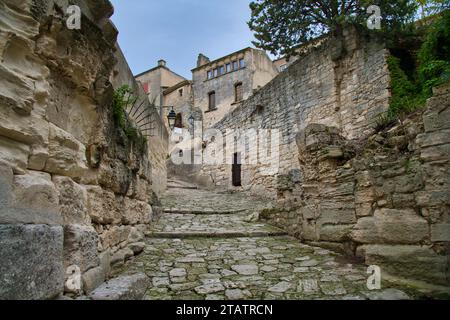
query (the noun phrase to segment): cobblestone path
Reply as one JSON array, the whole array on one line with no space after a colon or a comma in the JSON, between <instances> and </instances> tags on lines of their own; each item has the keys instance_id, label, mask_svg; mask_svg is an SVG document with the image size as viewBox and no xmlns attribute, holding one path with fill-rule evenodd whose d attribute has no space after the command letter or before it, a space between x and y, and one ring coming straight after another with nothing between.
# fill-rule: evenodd
<instances>
[{"instance_id":1,"label":"cobblestone path","mask_svg":"<svg viewBox=\"0 0 450 320\"><path fill-rule=\"evenodd\" d=\"M367 275L365 266L351 264L338 255L327 250L302 244L297 239L287 236L283 231L260 222L246 222L248 215L265 204L261 201L241 194L215 193L196 189L192 186L181 183L173 183L163 200L165 212L156 225L149 231L144 252L139 256L125 265L121 273L131 274L144 271L152 280L152 285L146 293L146 299L156 300L165 299L194 300L211 299L217 300L264 299L374 299L383 298L404 299L409 297L405 292L394 288L385 288L381 291L369 291L366 286Z\"/></svg>"}]
</instances>

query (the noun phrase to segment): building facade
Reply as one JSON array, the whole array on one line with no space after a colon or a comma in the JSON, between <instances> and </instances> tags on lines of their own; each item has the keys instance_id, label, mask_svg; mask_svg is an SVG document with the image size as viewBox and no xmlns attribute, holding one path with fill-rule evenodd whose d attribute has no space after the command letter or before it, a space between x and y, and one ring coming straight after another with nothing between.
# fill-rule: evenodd
<instances>
[{"instance_id":1,"label":"building facade","mask_svg":"<svg viewBox=\"0 0 450 320\"><path fill-rule=\"evenodd\" d=\"M168 68L165 60L159 60L157 66L135 76L136 80L142 83L142 85L149 98L150 102L154 103L155 106L162 106L164 103L163 92L167 89L187 80L183 77L177 74Z\"/></svg>"},{"instance_id":2,"label":"building facade","mask_svg":"<svg viewBox=\"0 0 450 320\"><path fill-rule=\"evenodd\" d=\"M193 78L193 102L195 107L201 109L203 116L203 127L206 129L212 126L237 107L257 90L262 87L278 75L278 71L271 60L264 51L258 50L251 48L246 48L213 61L201 54L198 60L197 67L192 70Z\"/></svg>"}]
</instances>

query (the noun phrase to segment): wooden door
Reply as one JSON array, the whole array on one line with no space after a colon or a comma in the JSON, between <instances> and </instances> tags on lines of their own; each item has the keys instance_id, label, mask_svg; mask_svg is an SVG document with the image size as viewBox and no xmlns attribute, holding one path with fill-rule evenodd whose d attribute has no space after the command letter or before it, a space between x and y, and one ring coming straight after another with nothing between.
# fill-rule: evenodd
<instances>
[{"instance_id":1,"label":"wooden door","mask_svg":"<svg viewBox=\"0 0 450 320\"><path fill-rule=\"evenodd\" d=\"M233 155L232 174L232 182L233 186L240 186L242 185L241 176L241 159L240 153L236 153Z\"/></svg>"}]
</instances>

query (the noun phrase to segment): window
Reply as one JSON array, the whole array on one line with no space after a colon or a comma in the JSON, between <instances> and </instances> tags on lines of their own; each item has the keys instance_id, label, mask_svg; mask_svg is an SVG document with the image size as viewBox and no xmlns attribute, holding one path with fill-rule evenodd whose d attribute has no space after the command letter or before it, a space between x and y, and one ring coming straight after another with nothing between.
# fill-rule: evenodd
<instances>
[{"instance_id":1,"label":"window","mask_svg":"<svg viewBox=\"0 0 450 320\"><path fill-rule=\"evenodd\" d=\"M221 75L225 73L225 67L224 66L220 66L219 69L219 75Z\"/></svg>"},{"instance_id":2,"label":"window","mask_svg":"<svg viewBox=\"0 0 450 320\"><path fill-rule=\"evenodd\" d=\"M233 61L233 70L238 70L239 66L238 68L238 62L237 61Z\"/></svg>"},{"instance_id":3,"label":"window","mask_svg":"<svg viewBox=\"0 0 450 320\"><path fill-rule=\"evenodd\" d=\"M244 68L245 66L245 62L243 58L239 60L239 68Z\"/></svg>"},{"instance_id":4,"label":"window","mask_svg":"<svg viewBox=\"0 0 450 320\"><path fill-rule=\"evenodd\" d=\"M237 83L235 86L235 102L239 102L243 100L243 90L242 83Z\"/></svg>"},{"instance_id":5,"label":"window","mask_svg":"<svg viewBox=\"0 0 450 320\"><path fill-rule=\"evenodd\" d=\"M216 102L215 95L215 91L209 93L209 110L215 110L216 108Z\"/></svg>"},{"instance_id":6,"label":"window","mask_svg":"<svg viewBox=\"0 0 450 320\"><path fill-rule=\"evenodd\" d=\"M214 68L214 71L213 76L216 77L218 76L218 71L219 71L217 67L215 70Z\"/></svg>"},{"instance_id":7,"label":"window","mask_svg":"<svg viewBox=\"0 0 450 320\"><path fill-rule=\"evenodd\" d=\"M226 66L226 71L227 73L232 71L232 67L231 63L227 63Z\"/></svg>"},{"instance_id":8,"label":"window","mask_svg":"<svg viewBox=\"0 0 450 320\"><path fill-rule=\"evenodd\" d=\"M182 97L183 95L183 89L181 89L177 92L179 92L179 96Z\"/></svg>"},{"instance_id":9,"label":"window","mask_svg":"<svg viewBox=\"0 0 450 320\"><path fill-rule=\"evenodd\" d=\"M207 72L207 79L212 79L213 77L213 71L211 70Z\"/></svg>"}]
</instances>

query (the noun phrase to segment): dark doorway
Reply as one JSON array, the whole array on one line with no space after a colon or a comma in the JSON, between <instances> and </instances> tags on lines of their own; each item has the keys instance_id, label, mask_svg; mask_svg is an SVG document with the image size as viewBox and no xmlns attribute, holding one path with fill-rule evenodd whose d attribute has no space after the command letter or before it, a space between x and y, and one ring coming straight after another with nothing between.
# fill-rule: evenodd
<instances>
[{"instance_id":1,"label":"dark doorway","mask_svg":"<svg viewBox=\"0 0 450 320\"><path fill-rule=\"evenodd\" d=\"M234 187L242 186L241 175L241 157L240 153L236 153L233 155L232 174L232 183Z\"/></svg>"},{"instance_id":2,"label":"dark doorway","mask_svg":"<svg viewBox=\"0 0 450 320\"><path fill-rule=\"evenodd\" d=\"M179 114L176 114L175 124L174 127L177 128L183 128L182 114L181 113L177 113Z\"/></svg>"}]
</instances>

